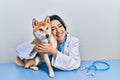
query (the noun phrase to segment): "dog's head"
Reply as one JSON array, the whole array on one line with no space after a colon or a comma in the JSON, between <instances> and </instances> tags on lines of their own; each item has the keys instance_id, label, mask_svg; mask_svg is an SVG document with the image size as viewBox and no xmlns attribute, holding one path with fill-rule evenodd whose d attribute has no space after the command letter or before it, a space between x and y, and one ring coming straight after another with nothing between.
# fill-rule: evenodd
<instances>
[{"instance_id":1,"label":"dog's head","mask_svg":"<svg viewBox=\"0 0 120 80\"><path fill-rule=\"evenodd\" d=\"M51 29L50 20L48 16L47 16L44 21L39 21L35 18L34 17L32 21L33 33L35 37L36 38L43 42L45 42L47 40L48 42L48 39L51 35Z\"/></svg>"}]
</instances>

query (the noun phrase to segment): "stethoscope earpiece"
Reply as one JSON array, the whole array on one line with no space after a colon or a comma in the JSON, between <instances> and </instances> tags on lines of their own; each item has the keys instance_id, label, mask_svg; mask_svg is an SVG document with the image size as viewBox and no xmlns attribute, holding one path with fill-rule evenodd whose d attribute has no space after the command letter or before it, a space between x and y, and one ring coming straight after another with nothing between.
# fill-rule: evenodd
<instances>
[{"instance_id":1,"label":"stethoscope earpiece","mask_svg":"<svg viewBox=\"0 0 120 80\"><path fill-rule=\"evenodd\" d=\"M89 76L95 76L95 73L93 72L91 73L87 72L86 75Z\"/></svg>"},{"instance_id":2,"label":"stethoscope earpiece","mask_svg":"<svg viewBox=\"0 0 120 80\"><path fill-rule=\"evenodd\" d=\"M80 65L80 70L85 70L86 68L87 67L81 66Z\"/></svg>"}]
</instances>

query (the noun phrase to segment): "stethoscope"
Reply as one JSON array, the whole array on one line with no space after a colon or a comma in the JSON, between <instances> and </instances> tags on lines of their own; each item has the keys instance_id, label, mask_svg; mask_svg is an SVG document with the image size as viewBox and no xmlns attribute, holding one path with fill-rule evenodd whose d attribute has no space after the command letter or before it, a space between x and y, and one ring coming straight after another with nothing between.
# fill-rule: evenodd
<instances>
[{"instance_id":1,"label":"stethoscope","mask_svg":"<svg viewBox=\"0 0 120 80\"><path fill-rule=\"evenodd\" d=\"M85 70L86 68L87 72L87 76L95 76L96 71L105 71L109 69L110 67L111 66L107 63L103 61L94 61L91 65L87 67L82 66L81 65L80 70ZM101 64L105 66L107 67L101 68L100 68L96 65L100 64L99 65Z\"/></svg>"}]
</instances>

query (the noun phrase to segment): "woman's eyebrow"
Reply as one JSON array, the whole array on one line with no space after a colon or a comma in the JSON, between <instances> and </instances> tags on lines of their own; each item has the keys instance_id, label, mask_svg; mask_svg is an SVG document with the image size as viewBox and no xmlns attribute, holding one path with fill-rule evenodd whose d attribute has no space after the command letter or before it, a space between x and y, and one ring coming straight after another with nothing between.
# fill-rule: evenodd
<instances>
[{"instance_id":1,"label":"woman's eyebrow","mask_svg":"<svg viewBox=\"0 0 120 80\"><path fill-rule=\"evenodd\" d=\"M56 26L59 26L63 24L60 23Z\"/></svg>"},{"instance_id":2,"label":"woman's eyebrow","mask_svg":"<svg viewBox=\"0 0 120 80\"><path fill-rule=\"evenodd\" d=\"M55 26L50 27L53 28L55 28Z\"/></svg>"}]
</instances>

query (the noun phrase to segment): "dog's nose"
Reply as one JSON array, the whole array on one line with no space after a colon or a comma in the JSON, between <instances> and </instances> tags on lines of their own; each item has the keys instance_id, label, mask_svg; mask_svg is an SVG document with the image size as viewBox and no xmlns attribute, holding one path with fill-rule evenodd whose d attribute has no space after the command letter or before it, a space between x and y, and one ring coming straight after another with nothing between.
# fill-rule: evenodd
<instances>
[{"instance_id":1,"label":"dog's nose","mask_svg":"<svg viewBox=\"0 0 120 80\"><path fill-rule=\"evenodd\" d=\"M49 38L49 34L46 34L46 38Z\"/></svg>"}]
</instances>

